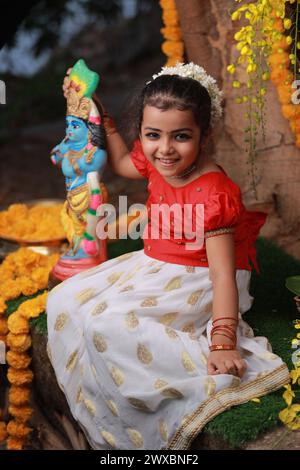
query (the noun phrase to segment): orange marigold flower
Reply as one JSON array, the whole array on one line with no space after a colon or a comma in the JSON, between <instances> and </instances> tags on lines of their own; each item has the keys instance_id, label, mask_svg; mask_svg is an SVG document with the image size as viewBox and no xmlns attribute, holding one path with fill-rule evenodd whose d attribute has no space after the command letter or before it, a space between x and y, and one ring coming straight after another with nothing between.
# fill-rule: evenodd
<instances>
[{"instance_id":1,"label":"orange marigold flower","mask_svg":"<svg viewBox=\"0 0 300 470\"><path fill-rule=\"evenodd\" d=\"M3 317L0 317L0 335L2 336L7 334L8 332L7 319Z\"/></svg>"},{"instance_id":2,"label":"orange marigold flower","mask_svg":"<svg viewBox=\"0 0 300 470\"><path fill-rule=\"evenodd\" d=\"M9 350L6 355L7 363L12 367L16 369L27 369L31 362L31 358L28 354L24 353L14 352L16 351Z\"/></svg>"},{"instance_id":3,"label":"orange marigold flower","mask_svg":"<svg viewBox=\"0 0 300 470\"><path fill-rule=\"evenodd\" d=\"M285 52L281 54L277 53L271 54L268 59L268 61L272 68L274 68L281 64L287 67L290 63L289 55Z\"/></svg>"},{"instance_id":4,"label":"orange marigold flower","mask_svg":"<svg viewBox=\"0 0 300 470\"><path fill-rule=\"evenodd\" d=\"M33 373L32 371L28 369L20 370L9 367L8 370L7 377L10 383L17 386L24 385L31 383L33 379Z\"/></svg>"},{"instance_id":5,"label":"orange marigold flower","mask_svg":"<svg viewBox=\"0 0 300 470\"><path fill-rule=\"evenodd\" d=\"M15 438L8 438L7 441L7 449L10 450L22 450L24 446L26 440L22 438L17 438L13 437Z\"/></svg>"},{"instance_id":6,"label":"orange marigold flower","mask_svg":"<svg viewBox=\"0 0 300 470\"><path fill-rule=\"evenodd\" d=\"M278 97L281 104L290 104L291 102L291 96L292 92L291 85L280 85L277 87Z\"/></svg>"},{"instance_id":7,"label":"orange marigold flower","mask_svg":"<svg viewBox=\"0 0 300 470\"><path fill-rule=\"evenodd\" d=\"M178 15L176 10L164 10L162 16L163 23L168 26L174 26L178 25L179 21Z\"/></svg>"},{"instance_id":8,"label":"orange marigold flower","mask_svg":"<svg viewBox=\"0 0 300 470\"><path fill-rule=\"evenodd\" d=\"M283 83L287 80L290 82L294 81L293 80L293 74L287 69L280 70L282 69L275 67L271 72L270 78L275 85L279 85Z\"/></svg>"},{"instance_id":9,"label":"orange marigold flower","mask_svg":"<svg viewBox=\"0 0 300 470\"><path fill-rule=\"evenodd\" d=\"M27 319L23 317L17 311L15 312L9 316L7 324L10 331L12 333L17 335L24 334L29 332L29 323Z\"/></svg>"},{"instance_id":10,"label":"orange marigold flower","mask_svg":"<svg viewBox=\"0 0 300 470\"><path fill-rule=\"evenodd\" d=\"M0 443L6 440L8 433L7 435L6 423L1 421L0 424Z\"/></svg>"},{"instance_id":11,"label":"orange marigold flower","mask_svg":"<svg viewBox=\"0 0 300 470\"><path fill-rule=\"evenodd\" d=\"M287 119L293 119L297 117L300 117L300 105L288 104L283 104L282 107L281 106L283 116Z\"/></svg>"},{"instance_id":12,"label":"orange marigold flower","mask_svg":"<svg viewBox=\"0 0 300 470\"><path fill-rule=\"evenodd\" d=\"M31 428L22 423L20 423L14 420L13 420L9 422L7 426L7 430L9 435L17 438L24 438L28 436L32 430Z\"/></svg>"},{"instance_id":13,"label":"orange marigold flower","mask_svg":"<svg viewBox=\"0 0 300 470\"><path fill-rule=\"evenodd\" d=\"M12 333L7 334L7 345L13 350L19 352L24 352L30 348L31 346L31 338L29 335L25 334L20 334L16 335Z\"/></svg>"},{"instance_id":14,"label":"orange marigold flower","mask_svg":"<svg viewBox=\"0 0 300 470\"><path fill-rule=\"evenodd\" d=\"M1 295L0 297L0 314L3 314L6 310L7 306L5 302L3 297Z\"/></svg>"},{"instance_id":15,"label":"orange marigold flower","mask_svg":"<svg viewBox=\"0 0 300 470\"><path fill-rule=\"evenodd\" d=\"M28 387L24 386L20 386L12 385L9 390L9 402L14 405L18 406L23 405L28 403L30 398L30 390Z\"/></svg>"},{"instance_id":16,"label":"orange marigold flower","mask_svg":"<svg viewBox=\"0 0 300 470\"><path fill-rule=\"evenodd\" d=\"M171 56L171 57L175 55L177 56L181 56L182 57L184 53L184 46L183 42L177 41L165 41L162 45L162 50L167 56Z\"/></svg>"},{"instance_id":17,"label":"orange marigold flower","mask_svg":"<svg viewBox=\"0 0 300 470\"><path fill-rule=\"evenodd\" d=\"M161 32L165 39L173 41L178 41L182 40L182 36L180 27L178 26L169 26L161 29Z\"/></svg>"},{"instance_id":18,"label":"orange marigold flower","mask_svg":"<svg viewBox=\"0 0 300 470\"><path fill-rule=\"evenodd\" d=\"M21 423L25 423L29 420L32 415L33 411L31 407L27 406L20 406L10 405L8 409L8 411L17 421Z\"/></svg>"},{"instance_id":19,"label":"orange marigold flower","mask_svg":"<svg viewBox=\"0 0 300 470\"><path fill-rule=\"evenodd\" d=\"M300 134L299 134L297 135L296 136L296 140L295 144L297 148L300 148Z\"/></svg>"},{"instance_id":20,"label":"orange marigold flower","mask_svg":"<svg viewBox=\"0 0 300 470\"><path fill-rule=\"evenodd\" d=\"M162 8L163 9L175 9L176 7L175 0L159 0L160 5Z\"/></svg>"}]
</instances>

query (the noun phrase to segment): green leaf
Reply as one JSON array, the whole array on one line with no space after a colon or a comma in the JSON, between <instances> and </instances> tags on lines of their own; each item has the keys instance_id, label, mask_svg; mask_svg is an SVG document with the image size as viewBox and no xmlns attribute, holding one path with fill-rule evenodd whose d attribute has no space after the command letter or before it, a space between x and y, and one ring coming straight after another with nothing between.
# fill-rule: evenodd
<instances>
[{"instance_id":1,"label":"green leaf","mask_svg":"<svg viewBox=\"0 0 300 470\"><path fill-rule=\"evenodd\" d=\"M300 277L299 275L297 276L288 277L285 284L286 288L292 292L297 295L300 295Z\"/></svg>"}]
</instances>

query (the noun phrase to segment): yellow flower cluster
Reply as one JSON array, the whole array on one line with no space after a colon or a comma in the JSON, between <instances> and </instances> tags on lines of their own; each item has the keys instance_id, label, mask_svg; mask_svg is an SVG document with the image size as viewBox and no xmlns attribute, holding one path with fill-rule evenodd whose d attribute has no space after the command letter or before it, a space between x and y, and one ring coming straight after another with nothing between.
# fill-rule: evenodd
<instances>
[{"instance_id":1,"label":"yellow flower cluster","mask_svg":"<svg viewBox=\"0 0 300 470\"><path fill-rule=\"evenodd\" d=\"M300 429L300 404L292 404L295 393L292 389L292 386L289 384L285 386L286 391L282 394L285 401L288 406L278 414L281 421L285 424L287 428L291 430L295 430ZM294 365L294 369L290 372L290 376L292 380L292 384L296 384L300 385L300 359L298 356L298 361ZM292 341L292 345L299 346L300 342L300 333L297 333L295 338ZM295 326L296 330L300 330L300 320L296 320Z\"/></svg>"},{"instance_id":2,"label":"yellow flower cluster","mask_svg":"<svg viewBox=\"0 0 300 470\"><path fill-rule=\"evenodd\" d=\"M160 4L163 11L162 18L165 27L160 30L165 40L162 46L162 50L167 57L166 66L174 66L178 62L184 62L183 58L184 54L184 45L180 28L178 15L176 7L175 0L160 0Z\"/></svg>"},{"instance_id":3,"label":"yellow flower cluster","mask_svg":"<svg viewBox=\"0 0 300 470\"><path fill-rule=\"evenodd\" d=\"M9 413L15 418L7 425L0 420L0 441L7 438L7 448L17 450L22 448L31 429L25 425L31 415L31 409L29 405L29 387L33 378L33 373L29 368L31 359L28 353L31 343L29 320L41 314L45 309L47 293L42 294L21 304L16 311L9 316L8 320L3 316L7 307L6 301L14 299L22 295L32 295L47 287L49 274L58 260L59 254L45 256L26 248L22 248L7 256L0 266L0 340L6 342L8 349L6 359L9 366L7 376L11 386L9 393Z\"/></svg>"},{"instance_id":4,"label":"yellow flower cluster","mask_svg":"<svg viewBox=\"0 0 300 470\"><path fill-rule=\"evenodd\" d=\"M265 124L264 107L267 90L266 84L270 77L270 68L274 63L272 80L275 75L281 87L280 95L285 102L291 83L285 84L287 76L281 81L282 77L278 72L278 64L282 64L286 68L289 64L290 56L283 51L291 44L292 38L283 34L284 30L291 27L291 21L285 17L287 3L294 3L296 0L258 0L251 2L244 0L234 0L240 4L231 15L232 21L239 21L243 19L244 23L240 30L235 33L236 47L238 54L236 62L228 65L227 70L233 76L241 67L244 80L234 78L232 83L233 87L238 90L237 103L247 103L247 111L245 115L247 122L245 132L248 134L245 139L250 162L253 170L257 153L256 146L257 126L261 126L263 138L265 141ZM254 172L252 171L253 176L252 181L253 188L256 192Z\"/></svg>"},{"instance_id":5,"label":"yellow flower cluster","mask_svg":"<svg viewBox=\"0 0 300 470\"><path fill-rule=\"evenodd\" d=\"M0 212L0 237L12 239L19 241L30 242L36 242L56 240L65 238L65 234L60 220L60 216L62 208L62 204L58 204L50 206L37 205L29 208L26 204L13 204L5 211Z\"/></svg>"}]
</instances>

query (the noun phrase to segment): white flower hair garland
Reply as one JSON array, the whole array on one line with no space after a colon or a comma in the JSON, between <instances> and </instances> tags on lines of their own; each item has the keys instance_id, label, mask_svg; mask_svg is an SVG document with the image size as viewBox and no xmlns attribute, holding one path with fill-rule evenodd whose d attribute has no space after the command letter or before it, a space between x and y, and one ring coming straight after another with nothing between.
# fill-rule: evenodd
<instances>
[{"instance_id":1,"label":"white flower hair garland","mask_svg":"<svg viewBox=\"0 0 300 470\"><path fill-rule=\"evenodd\" d=\"M207 74L204 68L192 62L186 64L178 62L175 67L162 67L162 70L157 74L153 75L153 81L157 78L162 75L176 75L187 78L191 78L197 81L206 88L210 96L211 100L211 120L212 124L216 123L220 119L222 115L222 109L221 105L223 93L218 87L216 80L211 76Z\"/></svg>"}]
</instances>

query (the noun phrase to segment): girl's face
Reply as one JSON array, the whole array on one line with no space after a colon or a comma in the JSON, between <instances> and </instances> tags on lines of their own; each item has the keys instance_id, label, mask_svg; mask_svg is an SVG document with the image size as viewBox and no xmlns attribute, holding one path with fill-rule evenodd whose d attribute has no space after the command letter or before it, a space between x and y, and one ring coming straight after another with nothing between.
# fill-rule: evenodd
<instances>
[{"instance_id":1,"label":"girl's face","mask_svg":"<svg viewBox=\"0 0 300 470\"><path fill-rule=\"evenodd\" d=\"M144 109L143 118L140 137L144 153L146 157L166 180L171 177L180 175L196 161L200 151L200 143L201 131L199 127L196 123L192 112L189 110L182 111L174 108L167 110L161 110L153 106L146 105Z\"/></svg>"}]
</instances>

